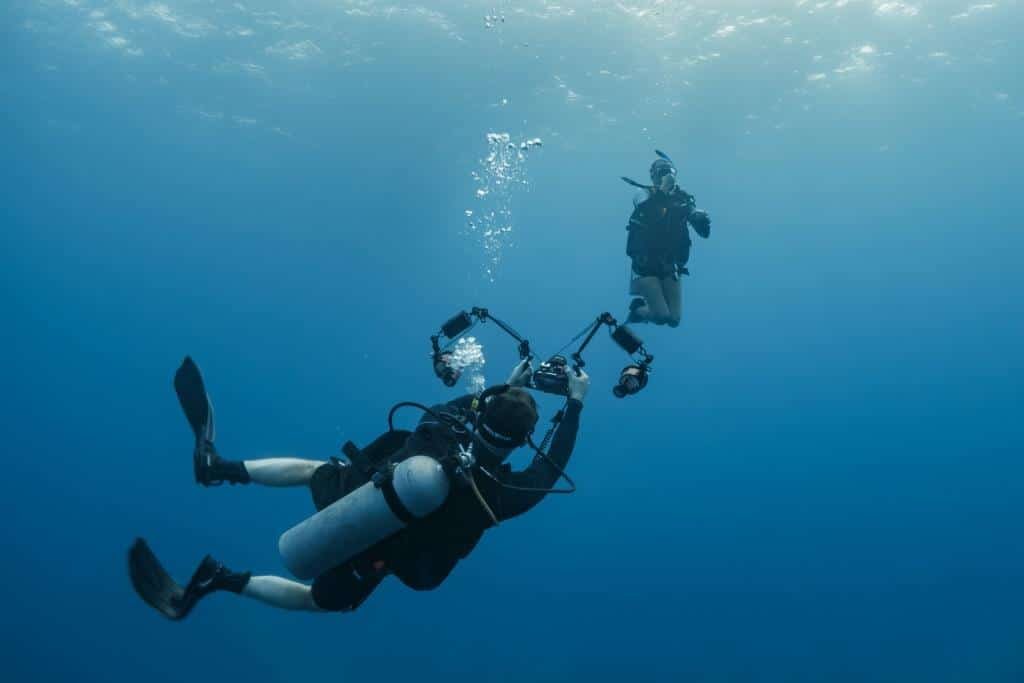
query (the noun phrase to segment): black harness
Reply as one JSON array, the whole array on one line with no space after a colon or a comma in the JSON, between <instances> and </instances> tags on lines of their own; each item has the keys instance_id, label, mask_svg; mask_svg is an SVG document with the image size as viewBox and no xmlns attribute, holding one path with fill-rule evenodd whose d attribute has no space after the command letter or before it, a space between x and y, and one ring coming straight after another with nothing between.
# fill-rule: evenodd
<instances>
[{"instance_id":1,"label":"black harness","mask_svg":"<svg viewBox=\"0 0 1024 683\"><path fill-rule=\"evenodd\" d=\"M686 223L695 203L693 197L678 187L668 197L652 192L653 188L641 186L637 183L631 183L651 191L648 199L637 206L630 218L627 228L629 235L627 242L627 254L631 257L634 275L641 277L655 276L660 278L688 274L685 265L689 258L690 240Z\"/></svg>"}]
</instances>

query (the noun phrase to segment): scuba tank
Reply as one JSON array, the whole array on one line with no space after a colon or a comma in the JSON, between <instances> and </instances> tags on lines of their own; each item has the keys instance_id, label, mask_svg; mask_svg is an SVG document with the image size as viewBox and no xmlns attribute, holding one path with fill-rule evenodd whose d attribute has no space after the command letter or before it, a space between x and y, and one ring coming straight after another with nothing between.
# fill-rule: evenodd
<instances>
[{"instance_id":1,"label":"scuba tank","mask_svg":"<svg viewBox=\"0 0 1024 683\"><path fill-rule=\"evenodd\" d=\"M437 510L447 499L450 489L449 476L438 461L426 455L414 455L402 461L387 476L376 477L283 533L277 545L285 565L297 578L309 580L342 563L406 527L413 520L425 517Z\"/></svg>"}]
</instances>

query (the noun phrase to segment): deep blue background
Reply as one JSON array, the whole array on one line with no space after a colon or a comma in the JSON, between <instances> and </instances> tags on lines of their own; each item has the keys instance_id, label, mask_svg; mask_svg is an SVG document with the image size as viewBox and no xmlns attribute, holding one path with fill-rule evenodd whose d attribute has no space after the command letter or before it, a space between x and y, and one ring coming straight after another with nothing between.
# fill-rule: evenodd
<instances>
[{"instance_id":1,"label":"deep blue background","mask_svg":"<svg viewBox=\"0 0 1024 683\"><path fill-rule=\"evenodd\" d=\"M791 26L718 49L705 38L652 50L653 25L596 11L543 18L510 12L502 33L481 26L487 7L448 8L462 40L410 17L359 23L320 7L375 59L341 70L322 35L323 56L268 68L269 82L205 69L233 50L250 59L236 43L172 41L150 23L128 34L146 54L128 59L82 27L82 8L16 3L3 28L0 229L4 448L0 639L8 681L439 680L451 675L479 680L1024 681L1024 521L1021 407L1022 277L1020 49L1007 37L1020 12L1012 1L984 16L954 21L957 2L909 19L855 13L832 35L794 8ZM623 359L601 339L588 357L593 381L571 470L581 487L494 531L439 591L414 594L392 580L353 615L287 614L230 596L214 596L181 625L165 622L141 604L127 582L123 553L142 534L183 579L206 551L240 569L280 573L276 536L311 510L305 490L201 489L190 480L190 436L171 389L171 375L185 353L199 360L217 406L220 450L231 458L290 453L325 459L347 438L364 443L382 431L392 402L453 397L429 372L427 336L457 308L484 304L550 352L602 310L625 310L624 230L631 192L616 176L643 177L655 145L678 157L682 183L715 218L712 240L695 245L681 328L639 330L656 356L656 372L645 394L619 402L607 390ZM527 162L531 188L514 191L515 230L494 283L482 275L486 256L462 228L486 131L546 140ZM878 47L870 70L807 82L815 53L839 60L862 43ZM503 379L516 354L497 330L484 328L489 382ZM707 68L675 70L675 50L697 53L720 50ZM942 68L928 52L950 48L955 57ZM710 13L695 24L709 35L719 21ZM234 125L232 115L259 119L259 125ZM27 30L26 16L51 28Z\"/></svg>"}]
</instances>

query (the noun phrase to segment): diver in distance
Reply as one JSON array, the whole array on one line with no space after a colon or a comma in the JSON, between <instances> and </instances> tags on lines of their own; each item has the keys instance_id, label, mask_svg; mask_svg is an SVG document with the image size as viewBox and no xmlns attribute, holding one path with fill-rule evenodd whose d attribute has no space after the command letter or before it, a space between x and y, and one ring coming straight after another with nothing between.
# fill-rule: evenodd
<instances>
[{"instance_id":1,"label":"diver in distance","mask_svg":"<svg viewBox=\"0 0 1024 683\"><path fill-rule=\"evenodd\" d=\"M282 534L278 547L292 574L311 583L230 570L221 562L207 555L184 587L171 578L145 540L138 537L128 552L129 575L134 589L145 602L171 620L184 619L202 598L216 591L240 594L280 609L320 612L347 612L358 608L387 576L393 575L414 591L438 588L459 561L472 551L486 530L531 509L549 493L569 493L575 488L564 469L574 448L583 400L589 387L589 378L582 370L568 373L567 403L539 448L531 437L538 420L537 404L526 390L533 372L528 358L516 365L506 384L491 387L477 397L467 395L432 407L400 402L388 415L390 429L361 451L350 442L342 449L348 458L323 461L294 458L269 458L241 461L222 458L215 448L214 414L198 366L187 356L175 375L174 384L181 405L195 436L193 468L196 483L206 486L253 483L273 487L309 486L317 513ZM425 412L413 432L394 429L391 421L397 409L412 406ZM529 466L517 472L504 462L514 450L527 444L537 453ZM572 488L551 488L563 477Z\"/></svg>"},{"instance_id":2,"label":"diver in distance","mask_svg":"<svg viewBox=\"0 0 1024 683\"><path fill-rule=\"evenodd\" d=\"M628 235L626 252L631 259L631 279L629 292L635 297L630 305L629 323L645 322L676 327L681 321L682 297L681 276L690 274L686 267L691 247L688 224L703 238L710 237L711 221L706 211L696 209L694 197L678 186L676 167L666 154L656 149L657 158L650 167L651 185L644 185L625 177L621 179L641 190L634 198L634 208L627 226Z\"/></svg>"}]
</instances>

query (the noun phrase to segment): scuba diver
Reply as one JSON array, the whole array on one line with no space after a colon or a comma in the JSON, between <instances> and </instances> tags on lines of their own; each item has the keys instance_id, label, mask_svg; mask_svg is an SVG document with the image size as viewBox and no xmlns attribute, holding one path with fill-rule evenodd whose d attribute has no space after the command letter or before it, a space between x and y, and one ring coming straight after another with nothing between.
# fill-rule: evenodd
<instances>
[{"instance_id":1,"label":"scuba diver","mask_svg":"<svg viewBox=\"0 0 1024 683\"><path fill-rule=\"evenodd\" d=\"M626 253L632 259L630 293L635 296L630 305L629 323L649 322L660 325L678 326L681 318L682 298L681 276L690 274L686 267L691 245L687 223L703 238L710 237L711 221L706 211L695 209L695 198L677 185L676 168L669 157L659 150L655 150L658 157L650 167L651 185L644 185L623 176L622 180L642 190L634 197L634 209L627 225L628 236Z\"/></svg>"},{"instance_id":2,"label":"scuba diver","mask_svg":"<svg viewBox=\"0 0 1024 683\"><path fill-rule=\"evenodd\" d=\"M489 388L478 397L468 395L430 408L415 403L396 404L388 418L390 429L361 451L349 441L343 449L348 461L332 458L328 462L291 458L269 458L241 461L224 459L216 451L213 410L197 365L187 356L173 380L179 400L195 435L193 465L195 481L202 486L251 483L274 487L309 486L317 513L283 534L278 545L286 564L298 578L312 579L311 585L280 577L232 571L211 556L205 556L184 588L169 575L143 538L136 539L129 552L129 575L136 592L148 604L173 621L185 618L202 598L218 590L243 595L280 609L317 612L352 611L361 605L387 576L393 575L414 591L438 588L459 561L472 551L486 530L531 509L549 493L571 492L575 487L563 470L574 448L583 401L590 383L583 370L567 373L566 404L539 448L530 437L538 420L537 405L527 390L533 371L528 357L515 367L506 384ZM397 409L412 406L425 412L413 432L394 429L391 421ZM530 465L519 472L503 463L517 448L529 444L537 454ZM573 488L551 488L563 477Z\"/></svg>"}]
</instances>

